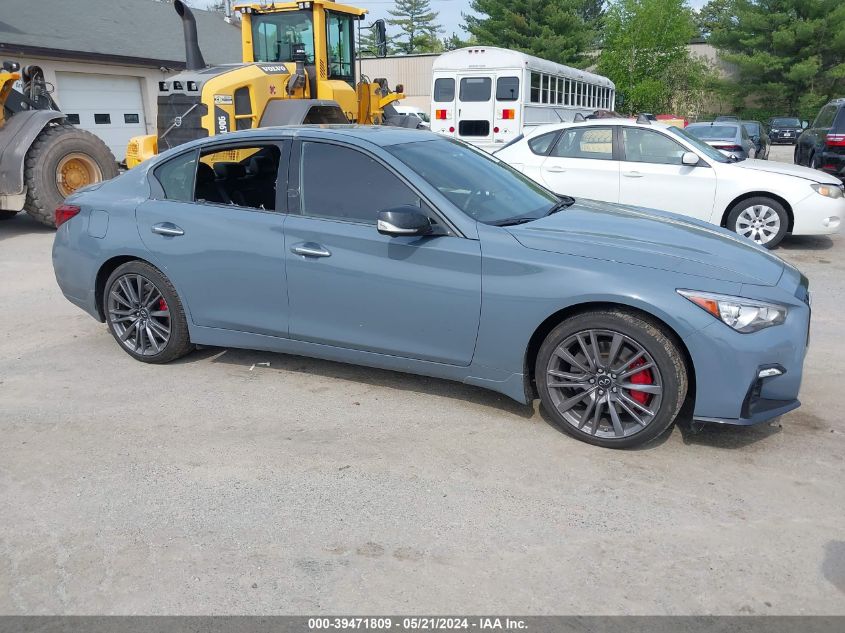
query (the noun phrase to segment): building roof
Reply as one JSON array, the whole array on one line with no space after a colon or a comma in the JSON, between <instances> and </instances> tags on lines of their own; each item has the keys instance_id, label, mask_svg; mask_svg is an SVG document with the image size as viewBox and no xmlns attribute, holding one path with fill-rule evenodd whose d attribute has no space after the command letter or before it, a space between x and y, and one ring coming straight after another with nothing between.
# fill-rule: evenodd
<instances>
[{"instance_id":1,"label":"building roof","mask_svg":"<svg viewBox=\"0 0 845 633\"><path fill-rule=\"evenodd\" d=\"M2 0L3 10L0 16L0 58L16 56L45 56L137 65L162 66L177 69L185 66L185 51L181 20L170 3L157 0ZM239 25L227 23L221 13L193 9L197 23L199 44L207 63L212 64L241 61L242 53Z\"/></svg>"}]
</instances>

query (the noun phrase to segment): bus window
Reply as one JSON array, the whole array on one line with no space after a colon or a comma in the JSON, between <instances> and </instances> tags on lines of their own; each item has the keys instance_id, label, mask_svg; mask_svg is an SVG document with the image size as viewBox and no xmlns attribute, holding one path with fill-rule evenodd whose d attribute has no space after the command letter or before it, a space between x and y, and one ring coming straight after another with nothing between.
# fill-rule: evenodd
<instances>
[{"instance_id":1,"label":"bus window","mask_svg":"<svg viewBox=\"0 0 845 633\"><path fill-rule=\"evenodd\" d=\"M475 78L462 78L460 82L460 90L459 99L463 102L485 102L490 100L491 94L492 82L489 77L477 77Z\"/></svg>"},{"instance_id":2,"label":"bus window","mask_svg":"<svg viewBox=\"0 0 845 633\"><path fill-rule=\"evenodd\" d=\"M497 80L496 99L500 101L515 101L519 99L519 77L499 77Z\"/></svg>"},{"instance_id":3,"label":"bus window","mask_svg":"<svg viewBox=\"0 0 845 633\"><path fill-rule=\"evenodd\" d=\"M455 91L455 80L452 78L439 78L435 80L433 98L435 102L449 102L454 101Z\"/></svg>"},{"instance_id":4,"label":"bus window","mask_svg":"<svg viewBox=\"0 0 845 633\"><path fill-rule=\"evenodd\" d=\"M531 72L531 88L530 101L533 103L540 103L540 81L541 83L540 74Z\"/></svg>"},{"instance_id":5,"label":"bus window","mask_svg":"<svg viewBox=\"0 0 845 633\"><path fill-rule=\"evenodd\" d=\"M549 103L549 81L550 77L547 75L542 75L542 103Z\"/></svg>"}]
</instances>

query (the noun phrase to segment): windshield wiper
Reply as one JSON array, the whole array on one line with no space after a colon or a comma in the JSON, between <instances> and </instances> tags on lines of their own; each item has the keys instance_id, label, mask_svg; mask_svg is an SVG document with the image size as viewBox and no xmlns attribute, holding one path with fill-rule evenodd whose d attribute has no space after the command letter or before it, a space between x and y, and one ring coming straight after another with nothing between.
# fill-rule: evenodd
<instances>
[{"instance_id":1,"label":"windshield wiper","mask_svg":"<svg viewBox=\"0 0 845 633\"><path fill-rule=\"evenodd\" d=\"M574 204L575 199L570 196L560 196L560 201L555 204L550 208L546 214L548 216L560 211Z\"/></svg>"},{"instance_id":2,"label":"windshield wiper","mask_svg":"<svg viewBox=\"0 0 845 633\"><path fill-rule=\"evenodd\" d=\"M491 225L500 227L511 226L525 223L537 220L539 218L535 216L530 217L522 217L510 218L494 222L490 222Z\"/></svg>"}]
</instances>

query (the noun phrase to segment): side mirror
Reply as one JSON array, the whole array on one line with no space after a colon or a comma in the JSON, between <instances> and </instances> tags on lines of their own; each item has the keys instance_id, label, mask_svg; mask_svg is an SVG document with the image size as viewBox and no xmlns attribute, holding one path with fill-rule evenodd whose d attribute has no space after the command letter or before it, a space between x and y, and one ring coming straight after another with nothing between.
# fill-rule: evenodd
<instances>
[{"instance_id":1,"label":"side mirror","mask_svg":"<svg viewBox=\"0 0 845 633\"><path fill-rule=\"evenodd\" d=\"M375 29L376 40L377 56L382 58L387 56L388 51L387 48L387 43L386 24L384 19L377 19L372 27Z\"/></svg>"},{"instance_id":2,"label":"side mirror","mask_svg":"<svg viewBox=\"0 0 845 633\"><path fill-rule=\"evenodd\" d=\"M377 229L380 234L391 236L424 236L433 234L433 228L429 217L418 207L408 205L380 211L377 220Z\"/></svg>"},{"instance_id":3,"label":"side mirror","mask_svg":"<svg viewBox=\"0 0 845 633\"><path fill-rule=\"evenodd\" d=\"M698 155L694 152L686 151L682 156L681 162L685 166L694 166L698 165L700 159Z\"/></svg>"},{"instance_id":4,"label":"side mirror","mask_svg":"<svg viewBox=\"0 0 845 633\"><path fill-rule=\"evenodd\" d=\"M808 121L802 121L802 129L807 129L809 125Z\"/></svg>"}]
</instances>

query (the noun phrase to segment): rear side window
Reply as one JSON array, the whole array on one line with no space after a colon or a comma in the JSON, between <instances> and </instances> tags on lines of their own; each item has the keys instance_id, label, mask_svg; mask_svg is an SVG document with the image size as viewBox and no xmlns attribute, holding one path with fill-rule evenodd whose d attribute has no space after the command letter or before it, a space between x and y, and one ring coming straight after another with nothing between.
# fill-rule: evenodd
<instances>
[{"instance_id":1,"label":"rear side window","mask_svg":"<svg viewBox=\"0 0 845 633\"><path fill-rule=\"evenodd\" d=\"M165 199L189 202L193 200L194 179L196 170L196 150L175 157L156 167L153 172L154 177L162 188Z\"/></svg>"},{"instance_id":2,"label":"rear side window","mask_svg":"<svg viewBox=\"0 0 845 633\"><path fill-rule=\"evenodd\" d=\"M819 113L813 125L814 128L828 128L832 126L838 108L834 105L826 105Z\"/></svg>"},{"instance_id":3,"label":"rear side window","mask_svg":"<svg viewBox=\"0 0 845 633\"><path fill-rule=\"evenodd\" d=\"M587 127L568 130L563 133L560 140L554 148L552 153L553 157L607 160L613 160L613 138L612 127Z\"/></svg>"},{"instance_id":4,"label":"rear side window","mask_svg":"<svg viewBox=\"0 0 845 633\"><path fill-rule=\"evenodd\" d=\"M460 84L460 100L463 102L485 102L491 100L492 80L488 77L478 77L476 78L462 78Z\"/></svg>"},{"instance_id":5,"label":"rear side window","mask_svg":"<svg viewBox=\"0 0 845 633\"><path fill-rule=\"evenodd\" d=\"M435 102L453 102L455 95L455 80L452 78L439 78L435 80L434 87L434 93L433 98Z\"/></svg>"},{"instance_id":6,"label":"rear side window","mask_svg":"<svg viewBox=\"0 0 845 633\"><path fill-rule=\"evenodd\" d=\"M326 143L304 142L302 146L301 167L301 212L306 216L376 224L378 211L407 205L422 207L420 198L394 174L373 158L358 150ZM332 174L332 186L326 186L326 174Z\"/></svg>"},{"instance_id":7,"label":"rear side window","mask_svg":"<svg viewBox=\"0 0 845 633\"><path fill-rule=\"evenodd\" d=\"M497 79L496 98L499 101L516 101L519 97L519 77L500 77Z\"/></svg>"},{"instance_id":8,"label":"rear side window","mask_svg":"<svg viewBox=\"0 0 845 633\"><path fill-rule=\"evenodd\" d=\"M528 145L532 152L538 155L547 156L558 134L557 132L551 132L539 136L528 141Z\"/></svg>"},{"instance_id":9,"label":"rear side window","mask_svg":"<svg viewBox=\"0 0 845 633\"><path fill-rule=\"evenodd\" d=\"M281 153L277 145L253 145L222 149L218 148L202 153L196 172L195 199L198 203L213 203L273 211L276 206L276 187Z\"/></svg>"}]
</instances>

